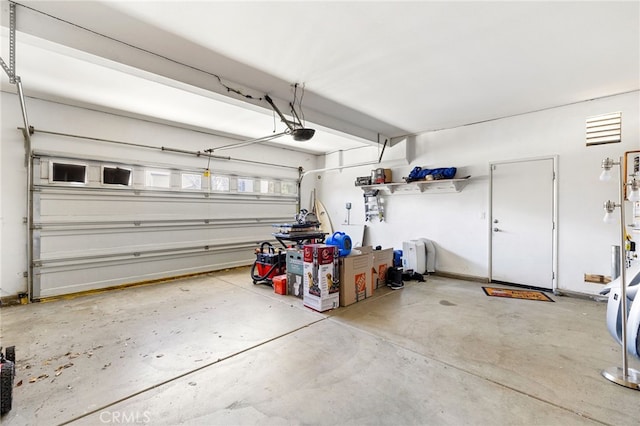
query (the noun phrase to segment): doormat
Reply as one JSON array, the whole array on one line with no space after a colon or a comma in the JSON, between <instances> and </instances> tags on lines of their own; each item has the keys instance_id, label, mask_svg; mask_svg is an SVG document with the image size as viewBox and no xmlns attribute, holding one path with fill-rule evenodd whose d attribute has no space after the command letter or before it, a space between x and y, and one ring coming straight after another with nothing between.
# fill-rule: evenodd
<instances>
[{"instance_id":1,"label":"doormat","mask_svg":"<svg viewBox=\"0 0 640 426\"><path fill-rule=\"evenodd\" d=\"M501 288L491 287L482 287L484 291L487 296L500 297L519 299L533 300L551 302L555 302L551 298L544 293L540 291L524 290L517 290Z\"/></svg>"}]
</instances>

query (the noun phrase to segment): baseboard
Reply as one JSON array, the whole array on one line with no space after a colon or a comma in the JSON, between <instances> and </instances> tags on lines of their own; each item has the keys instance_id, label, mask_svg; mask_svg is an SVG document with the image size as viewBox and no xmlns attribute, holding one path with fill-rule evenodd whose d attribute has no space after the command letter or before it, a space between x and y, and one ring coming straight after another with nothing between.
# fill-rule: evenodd
<instances>
[{"instance_id":1,"label":"baseboard","mask_svg":"<svg viewBox=\"0 0 640 426\"><path fill-rule=\"evenodd\" d=\"M597 294L596 295L592 294L576 292L568 290L561 289L557 289L553 294L560 296L566 296L584 299L597 301L598 302L607 302L609 297Z\"/></svg>"},{"instance_id":2,"label":"baseboard","mask_svg":"<svg viewBox=\"0 0 640 426\"><path fill-rule=\"evenodd\" d=\"M51 302L61 300L68 300L80 297L130 288L159 284L163 284L206 275L217 272L245 268L250 265L241 265L215 270L204 271L174 276L122 284L95 289L85 290L77 292L59 295L45 296L31 301L31 303L38 302ZM27 304L26 294L21 299L21 294L12 296L8 296L0 298L0 306L5 306Z\"/></svg>"},{"instance_id":3,"label":"baseboard","mask_svg":"<svg viewBox=\"0 0 640 426\"><path fill-rule=\"evenodd\" d=\"M19 305L21 304L21 300L19 296L17 295L12 295L14 296L10 296L0 297L0 306L4 307L5 306Z\"/></svg>"},{"instance_id":4,"label":"baseboard","mask_svg":"<svg viewBox=\"0 0 640 426\"><path fill-rule=\"evenodd\" d=\"M466 281L470 281L484 283L488 283L490 282L488 277L482 277L462 274L440 271L436 271L433 275L441 277L457 279Z\"/></svg>"}]
</instances>

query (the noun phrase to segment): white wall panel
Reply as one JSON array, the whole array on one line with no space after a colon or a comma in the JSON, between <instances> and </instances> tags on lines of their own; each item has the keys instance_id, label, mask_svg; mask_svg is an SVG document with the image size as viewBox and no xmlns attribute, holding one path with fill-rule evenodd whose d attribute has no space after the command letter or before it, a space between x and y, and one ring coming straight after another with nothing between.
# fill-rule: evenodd
<instances>
[{"instance_id":1,"label":"white wall panel","mask_svg":"<svg viewBox=\"0 0 640 426\"><path fill-rule=\"evenodd\" d=\"M640 94L635 92L482 123L417 135L407 148L412 160L410 166L392 167L394 181L399 182L416 166L429 168L457 166L459 175L472 175L467 186L460 193L400 195L385 195L385 221L368 223L366 243L400 249L404 240L427 237L437 244L437 271L488 278L489 194L489 162L502 161L544 156L559 155L558 285L559 289L588 294L597 294L603 286L584 282L584 273L610 275L611 246L619 243L619 227L602 223L602 203L609 199L618 200L615 178L610 182L599 182L600 164L605 157L619 158L624 151L638 149L640 137ZM356 176L367 176L374 166L323 173L319 193L332 218L345 219L345 202L352 202L351 216L351 224L364 224L363 191L353 185ZM585 120L589 117L622 110L623 126L621 143L586 147ZM527 256L527 247L522 247L521 256ZM633 237L637 243L640 237L636 233Z\"/></svg>"}]
</instances>

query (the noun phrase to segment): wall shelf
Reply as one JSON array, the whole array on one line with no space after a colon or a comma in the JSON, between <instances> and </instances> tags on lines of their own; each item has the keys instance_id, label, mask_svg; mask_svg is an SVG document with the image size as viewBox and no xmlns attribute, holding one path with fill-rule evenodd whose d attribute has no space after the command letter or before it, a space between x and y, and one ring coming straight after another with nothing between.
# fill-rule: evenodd
<instances>
[{"instance_id":1,"label":"wall shelf","mask_svg":"<svg viewBox=\"0 0 640 426\"><path fill-rule=\"evenodd\" d=\"M403 193L407 194L416 193L447 193L460 192L465 187L469 180L468 176L467 178L455 179L449 179L416 181L407 183L391 183L367 185L359 186L363 191L378 190L386 192L390 194Z\"/></svg>"}]
</instances>

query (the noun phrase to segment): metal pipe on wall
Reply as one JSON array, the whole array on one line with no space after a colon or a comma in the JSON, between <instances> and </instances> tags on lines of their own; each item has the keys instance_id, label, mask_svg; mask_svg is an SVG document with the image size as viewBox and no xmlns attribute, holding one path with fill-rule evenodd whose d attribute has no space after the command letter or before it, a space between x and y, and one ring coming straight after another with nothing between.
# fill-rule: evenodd
<instances>
[{"instance_id":1,"label":"metal pipe on wall","mask_svg":"<svg viewBox=\"0 0 640 426\"><path fill-rule=\"evenodd\" d=\"M317 169L305 171L301 168L299 168L298 189L298 197L297 208L299 212L301 208L301 187L302 181L306 175L313 173L319 173L328 171L339 170L358 167L372 165L377 165L381 163L384 152L384 148L383 150L378 159L379 160L347 165ZM386 140L385 145L386 147Z\"/></svg>"},{"instance_id":2,"label":"metal pipe on wall","mask_svg":"<svg viewBox=\"0 0 640 426\"><path fill-rule=\"evenodd\" d=\"M296 212L299 212L301 209L301 188L302 178L304 170L302 167L298 167L297 191Z\"/></svg>"},{"instance_id":3,"label":"metal pipe on wall","mask_svg":"<svg viewBox=\"0 0 640 426\"><path fill-rule=\"evenodd\" d=\"M623 255L626 245L625 203L626 185L626 179L625 172L623 168L623 159L621 156L620 161L619 172L619 188L620 210L620 228L621 236L620 255L621 299L622 321L621 320L622 331L622 372L624 380L628 379L629 370L628 370L627 341L627 314L628 316L627 306L626 285L627 287L625 256ZM626 167L626 154L624 164Z\"/></svg>"},{"instance_id":4,"label":"metal pipe on wall","mask_svg":"<svg viewBox=\"0 0 640 426\"><path fill-rule=\"evenodd\" d=\"M163 146L155 146L143 144L119 141L102 138L92 137L38 129L31 127L30 131L33 133L40 133L73 138L83 139L115 144L162 151L215 159L228 161L262 165L290 169L298 170L298 167L252 160L233 158L229 156L221 156L215 155L209 152L184 150L179 148L175 148ZM24 132L23 128L19 127L18 129Z\"/></svg>"},{"instance_id":5,"label":"metal pipe on wall","mask_svg":"<svg viewBox=\"0 0 640 426\"><path fill-rule=\"evenodd\" d=\"M25 221L27 237L26 239L27 263L26 273L27 285L27 298L31 300L33 281L33 251L32 240L33 224L32 211L33 199L32 188L33 184L32 171L32 160L31 162L32 151L31 138L25 100L20 77L16 77L15 81L21 108L24 125L23 135L25 142L25 148L26 184L26 210Z\"/></svg>"},{"instance_id":6,"label":"metal pipe on wall","mask_svg":"<svg viewBox=\"0 0 640 426\"><path fill-rule=\"evenodd\" d=\"M349 165L332 167L305 171L300 177L300 183L307 174L316 173L328 171L339 170L350 168L365 166L370 165L376 165L380 163L377 159L376 161L367 162Z\"/></svg>"}]
</instances>

